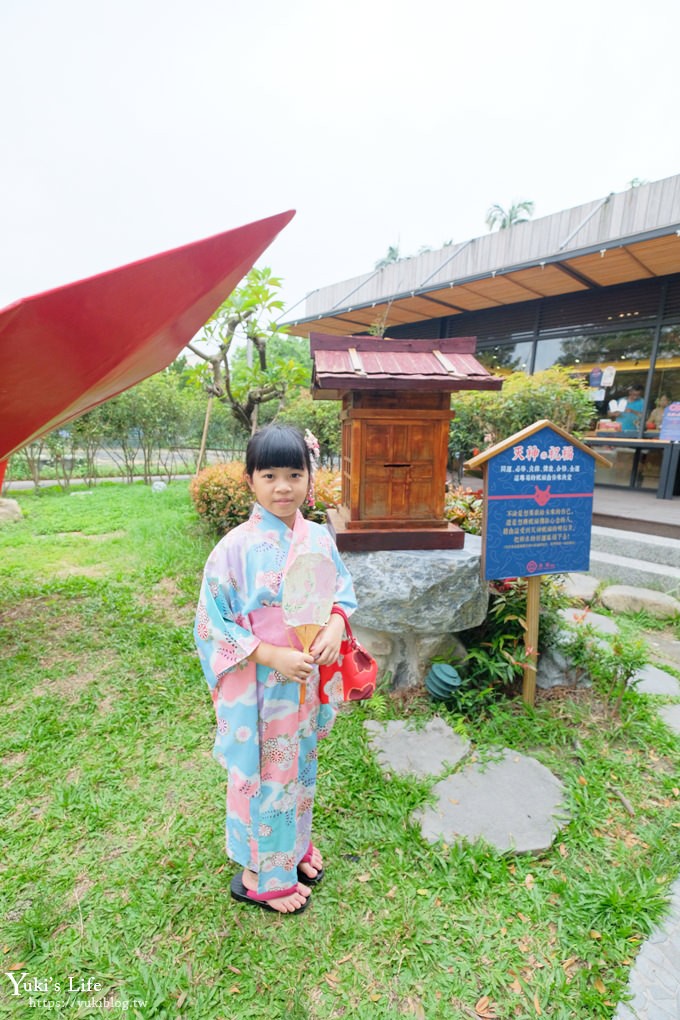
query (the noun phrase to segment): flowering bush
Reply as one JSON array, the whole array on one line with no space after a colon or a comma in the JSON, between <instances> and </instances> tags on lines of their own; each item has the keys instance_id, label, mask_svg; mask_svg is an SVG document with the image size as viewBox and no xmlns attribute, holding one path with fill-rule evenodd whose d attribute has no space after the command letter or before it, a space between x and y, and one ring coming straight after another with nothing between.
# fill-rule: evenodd
<instances>
[{"instance_id":1,"label":"flowering bush","mask_svg":"<svg viewBox=\"0 0 680 1020\"><path fill-rule=\"evenodd\" d=\"M326 512L329 507L335 507L341 500L341 478L339 473L325 468L320 468L314 474L314 503L313 507L303 506L302 511L307 518L322 524L326 522Z\"/></svg>"},{"instance_id":2,"label":"flowering bush","mask_svg":"<svg viewBox=\"0 0 680 1020\"><path fill-rule=\"evenodd\" d=\"M244 479L244 465L241 461L207 466L192 479L189 489L192 500L199 515L220 533L225 533L248 518L252 507L253 497Z\"/></svg>"},{"instance_id":3,"label":"flowering bush","mask_svg":"<svg viewBox=\"0 0 680 1020\"><path fill-rule=\"evenodd\" d=\"M472 534L480 534L482 527L482 510L483 504L482 491L459 486L446 493L444 514L447 519L465 531Z\"/></svg>"},{"instance_id":4,"label":"flowering bush","mask_svg":"<svg viewBox=\"0 0 680 1020\"><path fill-rule=\"evenodd\" d=\"M248 519L252 508L253 498L244 477L244 464L239 461L205 467L190 483L190 494L198 514L220 533L225 533ZM315 499L314 506L303 505L301 509L304 516L319 523L325 523L327 508L335 505L340 499L340 478L339 473L319 468L314 477Z\"/></svg>"}]
</instances>

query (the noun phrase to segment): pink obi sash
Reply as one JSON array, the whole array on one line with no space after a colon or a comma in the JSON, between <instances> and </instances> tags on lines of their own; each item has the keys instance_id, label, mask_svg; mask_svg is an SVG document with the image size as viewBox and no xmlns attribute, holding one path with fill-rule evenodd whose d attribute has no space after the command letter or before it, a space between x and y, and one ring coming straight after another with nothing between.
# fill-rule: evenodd
<instances>
[{"instance_id":1,"label":"pink obi sash","mask_svg":"<svg viewBox=\"0 0 680 1020\"><path fill-rule=\"evenodd\" d=\"M255 610L249 614L249 618L253 632L257 637L266 642L281 647L292 647L301 650L302 645L294 630L286 626L283 620L282 606L272 606Z\"/></svg>"}]
</instances>

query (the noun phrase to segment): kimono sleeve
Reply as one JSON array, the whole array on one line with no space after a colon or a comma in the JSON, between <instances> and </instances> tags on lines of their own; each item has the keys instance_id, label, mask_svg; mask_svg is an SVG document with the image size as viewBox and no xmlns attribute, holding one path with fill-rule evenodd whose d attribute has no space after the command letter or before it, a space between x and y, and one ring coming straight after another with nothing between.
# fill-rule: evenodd
<instances>
[{"instance_id":1,"label":"kimono sleeve","mask_svg":"<svg viewBox=\"0 0 680 1020\"><path fill-rule=\"evenodd\" d=\"M358 605L356 597L352 578L347 568L341 558L334 543L332 544L332 555L337 571L336 590L334 602L342 607L346 613L348 617L355 611Z\"/></svg>"},{"instance_id":2,"label":"kimono sleeve","mask_svg":"<svg viewBox=\"0 0 680 1020\"><path fill-rule=\"evenodd\" d=\"M241 666L261 641L253 633L247 616L239 612L235 591L224 577L213 576L209 559L204 576L196 614L194 636L204 674L210 689L214 692L223 676Z\"/></svg>"}]
</instances>

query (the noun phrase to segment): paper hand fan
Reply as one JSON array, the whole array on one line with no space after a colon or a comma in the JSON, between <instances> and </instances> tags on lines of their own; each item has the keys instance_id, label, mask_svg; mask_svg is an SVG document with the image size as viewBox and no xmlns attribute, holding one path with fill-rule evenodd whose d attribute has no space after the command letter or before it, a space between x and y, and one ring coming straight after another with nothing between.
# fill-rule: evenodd
<instances>
[{"instance_id":1,"label":"paper hand fan","mask_svg":"<svg viewBox=\"0 0 680 1020\"><path fill-rule=\"evenodd\" d=\"M284 575L282 607L284 624L295 630L305 652L309 652L310 647L321 628L328 622L335 597L337 574L336 568L332 560L319 553L301 553L296 558ZM300 704L305 700L305 684L300 685Z\"/></svg>"}]
</instances>

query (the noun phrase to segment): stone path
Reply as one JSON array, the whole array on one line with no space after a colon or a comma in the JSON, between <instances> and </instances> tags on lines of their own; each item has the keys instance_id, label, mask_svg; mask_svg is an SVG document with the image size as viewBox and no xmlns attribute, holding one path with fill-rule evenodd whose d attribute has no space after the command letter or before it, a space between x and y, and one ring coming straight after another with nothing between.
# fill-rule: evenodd
<instances>
[{"instance_id":1,"label":"stone path","mask_svg":"<svg viewBox=\"0 0 680 1020\"><path fill-rule=\"evenodd\" d=\"M618 1006L613 1020L680 1020L680 879L676 879L671 889L668 913L641 948L630 974L628 989L629 1001ZM680 698L680 683L678 679L658 666L648 665L641 670L634 681L639 692L650 695ZM617 630L615 621L601 614L580 610L566 610L564 615L572 625L578 626L582 623L590 623L598 633L609 636ZM651 648L659 653L657 658L680 670L680 642L650 633L646 638ZM658 706L658 714L672 731L680 735L680 703L666 703ZM573 589L580 590L576 596L589 603L594 595L594 588L585 577L580 581L573 575ZM659 594L650 592L649 603L645 606L645 589L639 589L633 602L634 608L651 608L659 605ZM611 597L606 601L615 604L618 593L614 591L614 601Z\"/></svg>"},{"instance_id":2,"label":"stone path","mask_svg":"<svg viewBox=\"0 0 680 1020\"><path fill-rule=\"evenodd\" d=\"M631 972L628 990L631 996L630 1002L620 1004L613 1020L680 1020L680 880L674 882L669 914L642 946Z\"/></svg>"},{"instance_id":3,"label":"stone path","mask_svg":"<svg viewBox=\"0 0 680 1020\"><path fill-rule=\"evenodd\" d=\"M413 813L425 840L452 844L463 839L473 841L481 837L502 852L543 851L551 845L560 828L567 823L565 791L560 781L538 761L507 748L498 748L491 761L478 761L468 742L455 733L438 717L417 732L402 721L383 724L373 721L365 723L370 744L385 772L438 779L433 788L435 804ZM667 915L643 945L631 970L628 989L629 1001L619 1004L613 1020L680 1020L680 878L673 884ZM633 679L640 693L679 700L658 705L659 715L670 729L680 735L680 680L657 666L648 665ZM565 626L591 625L601 641L610 640L618 628L610 617L580 609L563 611ZM670 664L680 671L680 657L672 656L680 642L666 642L664 649ZM589 593L583 599L592 600L596 585L584 582L580 589Z\"/></svg>"}]
</instances>

